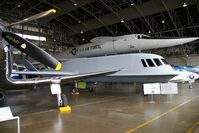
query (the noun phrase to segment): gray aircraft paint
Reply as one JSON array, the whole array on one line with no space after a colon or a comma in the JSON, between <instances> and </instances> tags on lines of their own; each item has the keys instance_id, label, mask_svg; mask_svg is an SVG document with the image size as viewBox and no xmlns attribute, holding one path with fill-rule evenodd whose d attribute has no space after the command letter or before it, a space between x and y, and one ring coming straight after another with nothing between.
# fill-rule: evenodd
<instances>
[{"instance_id":1,"label":"gray aircraft paint","mask_svg":"<svg viewBox=\"0 0 199 133\"><path fill-rule=\"evenodd\" d=\"M156 82L168 82L168 80L177 75L176 71L169 65L164 64L161 60L163 65L152 67L146 66L148 67L144 67L141 61L141 59L155 59L153 58L162 59L164 58L160 56L153 54L144 54L138 53L140 54L128 54L109 56L98 57L86 58L73 59L65 62L63 62L63 66L61 70L60 71L68 72L81 73L86 73L95 71L116 70L121 69L121 70L115 73L110 75L93 78L91 78L84 81L93 82L143 82L147 83ZM155 64L154 60L153 63Z\"/></svg>"}]
</instances>

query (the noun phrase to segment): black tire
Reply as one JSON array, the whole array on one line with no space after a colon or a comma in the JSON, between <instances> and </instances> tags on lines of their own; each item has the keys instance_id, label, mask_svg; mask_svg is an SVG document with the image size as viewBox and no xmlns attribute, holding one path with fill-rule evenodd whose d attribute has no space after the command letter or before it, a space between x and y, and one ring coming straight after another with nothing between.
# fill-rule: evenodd
<instances>
[{"instance_id":1,"label":"black tire","mask_svg":"<svg viewBox=\"0 0 199 133\"><path fill-rule=\"evenodd\" d=\"M61 107L65 107L68 106L68 102L67 98L65 94L61 94L61 98L63 102L61 106Z\"/></svg>"},{"instance_id":2,"label":"black tire","mask_svg":"<svg viewBox=\"0 0 199 133\"><path fill-rule=\"evenodd\" d=\"M0 101L2 101L5 97L5 93L2 91L0 91Z\"/></svg>"}]
</instances>

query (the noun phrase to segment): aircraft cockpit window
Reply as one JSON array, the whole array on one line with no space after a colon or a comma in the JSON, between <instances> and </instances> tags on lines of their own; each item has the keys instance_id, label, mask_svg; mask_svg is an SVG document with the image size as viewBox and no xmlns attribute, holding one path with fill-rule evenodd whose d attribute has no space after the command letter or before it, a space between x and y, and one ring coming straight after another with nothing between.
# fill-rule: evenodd
<instances>
[{"instance_id":1,"label":"aircraft cockpit window","mask_svg":"<svg viewBox=\"0 0 199 133\"><path fill-rule=\"evenodd\" d=\"M143 35L138 35L137 37L138 39L142 39L143 37Z\"/></svg>"},{"instance_id":2,"label":"aircraft cockpit window","mask_svg":"<svg viewBox=\"0 0 199 133\"><path fill-rule=\"evenodd\" d=\"M144 67L147 67L146 63L143 58L142 60L141 58L142 63Z\"/></svg>"},{"instance_id":3,"label":"aircraft cockpit window","mask_svg":"<svg viewBox=\"0 0 199 133\"><path fill-rule=\"evenodd\" d=\"M162 60L164 64L168 65L169 63L165 61L167 60L163 59L160 59Z\"/></svg>"},{"instance_id":4,"label":"aircraft cockpit window","mask_svg":"<svg viewBox=\"0 0 199 133\"><path fill-rule=\"evenodd\" d=\"M18 68L16 65L15 65L13 65L13 70L16 70L17 72Z\"/></svg>"},{"instance_id":5,"label":"aircraft cockpit window","mask_svg":"<svg viewBox=\"0 0 199 133\"><path fill-rule=\"evenodd\" d=\"M146 59L147 63L148 63L149 67L155 67L155 65L151 59Z\"/></svg>"},{"instance_id":6,"label":"aircraft cockpit window","mask_svg":"<svg viewBox=\"0 0 199 133\"><path fill-rule=\"evenodd\" d=\"M157 58L155 58L153 59L157 66L159 66L163 65L159 59Z\"/></svg>"}]
</instances>

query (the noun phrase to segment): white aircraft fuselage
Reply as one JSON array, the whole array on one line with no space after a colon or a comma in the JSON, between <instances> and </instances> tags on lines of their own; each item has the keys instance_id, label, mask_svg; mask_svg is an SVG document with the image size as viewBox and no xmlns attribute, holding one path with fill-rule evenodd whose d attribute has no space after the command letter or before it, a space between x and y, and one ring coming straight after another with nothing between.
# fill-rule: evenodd
<instances>
[{"instance_id":1,"label":"white aircraft fuselage","mask_svg":"<svg viewBox=\"0 0 199 133\"><path fill-rule=\"evenodd\" d=\"M160 48L176 46L177 45L181 45L198 39L197 37L177 38L161 37L163 38L157 37L152 37L142 34L129 34L131 35L126 35L115 37L97 37L91 40L91 43L82 44L82 45L68 49L66 52L66 56L69 57L84 57L99 56L117 54L122 53L126 53L135 51L139 51L143 50Z\"/></svg>"}]
</instances>

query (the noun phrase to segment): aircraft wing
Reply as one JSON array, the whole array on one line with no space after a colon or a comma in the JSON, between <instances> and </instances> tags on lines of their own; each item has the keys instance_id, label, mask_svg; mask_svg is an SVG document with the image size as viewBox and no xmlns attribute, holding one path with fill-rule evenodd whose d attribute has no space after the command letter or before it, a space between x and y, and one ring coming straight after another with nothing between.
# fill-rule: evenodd
<instances>
[{"instance_id":1,"label":"aircraft wing","mask_svg":"<svg viewBox=\"0 0 199 133\"><path fill-rule=\"evenodd\" d=\"M123 69L116 69L118 70L113 70L99 71L87 73L76 74L71 72L51 72L53 71L47 72L48 71L42 72L28 72L30 71L22 72L13 72L14 75L14 73L17 74L25 74L43 76L47 76L43 78L27 79L29 83L30 82L32 81L30 80L33 80L35 84L35 82L41 83L42 81L45 85L45 83L49 83L54 79L58 79L62 82L66 82L76 80L83 79L87 79L87 78L99 76L111 74L119 71ZM27 83L27 81L25 80L19 82L23 82L23 81ZM12 82L14 82L17 80L12 80ZM49 77L50 76L52 77Z\"/></svg>"},{"instance_id":2,"label":"aircraft wing","mask_svg":"<svg viewBox=\"0 0 199 133\"><path fill-rule=\"evenodd\" d=\"M52 71L12 71L12 74L17 74L28 75L43 76L60 76L75 75L80 73L72 72L68 72L54 71L56 72Z\"/></svg>"},{"instance_id":3,"label":"aircraft wing","mask_svg":"<svg viewBox=\"0 0 199 133\"><path fill-rule=\"evenodd\" d=\"M25 88L27 88L27 86L31 86L35 85L40 86L45 86L50 84L54 82L52 81L58 80L63 84L67 82L71 82L75 80L85 79L93 77L106 75L114 73L119 71L123 69L118 70L117 68L117 70L113 70L101 71L86 73L77 74L61 76L47 76L42 78L38 78L22 79L13 80L9 78L7 78L7 79L9 83L8 85L10 85L12 87L20 86L22 90L23 86ZM43 76L45 76L44 74Z\"/></svg>"},{"instance_id":4,"label":"aircraft wing","mask_svg":"<svg viewBox=\"0 0 199 133\"><path fill-rule=\"evenodd\" d=\"M67 76L63 76L59 79L61 79L61 82L72 81L74 80L85 79L92 77L100 76L105 75L111 74L119 71L123 69L118 69L120 70L115 70L101 71L88 73L80 74L73 75Z\"/></svg>"}]
</instances>

